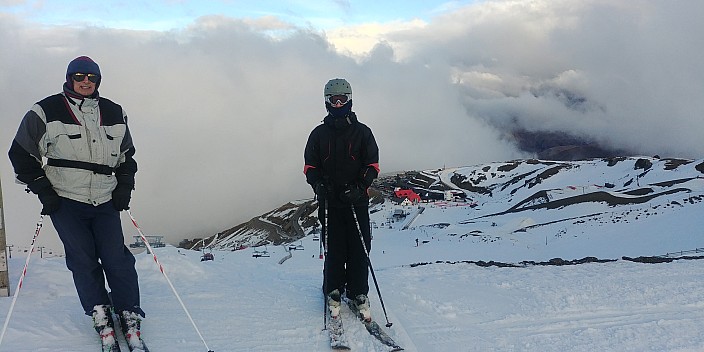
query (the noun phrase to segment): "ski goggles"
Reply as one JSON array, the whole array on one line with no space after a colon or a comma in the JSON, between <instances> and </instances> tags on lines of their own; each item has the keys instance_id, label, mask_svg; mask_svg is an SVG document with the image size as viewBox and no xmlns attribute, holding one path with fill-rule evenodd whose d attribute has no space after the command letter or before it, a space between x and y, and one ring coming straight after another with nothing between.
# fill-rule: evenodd
<instances>
[{"instance_id":1,"label":"ski goggles","mask_svg":"<svg viewBox=\"0 0 704 352\"><path fill-rule=\"evenodd\" d=\"M330 95L326 96L326 101L332 105L334 107L340 107L344 105L351 100L351 95L349 94L343 94L341 95Z\"/></svg>"},{"instance_id":2,"label":"ski goggles","mask_svg":"<svg viewBox=\"0 0 704 352\"><path fill-rule=\"evenodd\" d=\"M71 75L72 79L76 82L82 82L85 80L86 76L90 82L96 83L99 81L100 77L99 75L93 74L75 73Z\"/></svg>"}]
</instances>

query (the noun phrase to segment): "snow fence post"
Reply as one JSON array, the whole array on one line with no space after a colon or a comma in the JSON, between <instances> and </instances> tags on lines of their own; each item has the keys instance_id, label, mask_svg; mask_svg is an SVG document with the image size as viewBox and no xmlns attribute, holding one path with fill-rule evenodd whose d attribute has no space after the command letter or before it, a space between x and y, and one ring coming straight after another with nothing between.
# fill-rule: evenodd
<instances>
[{"instance_id":1,"label":"snow fence post","mask_svg":"<svg viewBox=\"0 0 704 352\"><path fill-rule=\"evenodd\" d=\"M10 293L9 286L8 264L7 259L7 245L5 228L4 213L4 209L2 193L1 180L0 181L0 246L2 246L3 250L0 254L0 296L8 297Z\"/></svg>"}]
</instances>

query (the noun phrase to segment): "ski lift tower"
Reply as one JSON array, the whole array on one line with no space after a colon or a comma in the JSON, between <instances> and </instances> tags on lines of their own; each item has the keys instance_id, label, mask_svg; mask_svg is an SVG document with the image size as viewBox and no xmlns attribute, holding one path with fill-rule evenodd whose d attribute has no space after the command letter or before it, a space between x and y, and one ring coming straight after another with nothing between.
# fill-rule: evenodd
<instances>
[{"instance_id":1,"label":"ski lift tower","mask_svg":"<svg viewBox=\"0 0 704 352\"><path fill-rule=\"evenodd\" d=\"M4 210L2 194L1 181L0 183L0 245L3 249L0 253L0 296L9 296L9 283L8 270L7 255L6 238L4 216Z\"/></svg>"}]
</instances>

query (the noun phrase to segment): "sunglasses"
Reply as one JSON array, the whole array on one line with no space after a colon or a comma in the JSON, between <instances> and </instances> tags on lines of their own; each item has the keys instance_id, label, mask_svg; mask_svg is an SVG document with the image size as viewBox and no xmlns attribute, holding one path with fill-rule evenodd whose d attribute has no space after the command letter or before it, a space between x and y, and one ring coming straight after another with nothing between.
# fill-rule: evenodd
<instances>
[{"instance_id":1,"label":"sunglasses","mask_svg":"<svg viewBox=\"0 0 704 352\"><path fill-rule=\"evenodd\" d=\"M344 95L330 95L326 97L327 102L329 102L332 106L336 107L340 107L346 104L350 99L350 97L346 94L342 94Z\"/></svg>"},{"instance_id":2,"label":"sunglasses","mask_svg":"<svg viewBox=\"0 0 704 352\"><path fill-rule=\"evenodd\" d=\"M90 82L96 83L99 81L100 77L99 75L94 74L74 73L75 74L71 75L72 79L77 82L82 82L85 80L86 76Z\"/></svg>"}]
</instances>

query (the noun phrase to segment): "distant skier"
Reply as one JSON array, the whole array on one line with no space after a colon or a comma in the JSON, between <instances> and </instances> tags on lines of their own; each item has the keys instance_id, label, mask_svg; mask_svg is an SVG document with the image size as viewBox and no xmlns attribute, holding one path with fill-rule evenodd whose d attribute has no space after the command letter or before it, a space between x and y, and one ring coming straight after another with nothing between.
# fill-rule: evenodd
<instances>
[{"instance_id":1,"label":"distant skier","mask_svg":"<svg viewBox=\"0 0 704 352\"><path fill-rule=\"evenodd\" d=\"M49 215L64 246L67 267L72 272L75 286L84 312L93 318L95 328L101 336L104 346L114 341L112 306L119 317L123 331L128 338L140 336L140 322L145 313L140 307L138 280L134 257L125 246L119 212L128 209L135 180L137 165L133 157L135 150L127 123L127 116L121 106L99 95L98 91L102 78L98 64L88 57L81 55L68 64L62 92L48 97L38 102L25 114L9 151L9 156L18 180L39 197L43 206L41 214ZM104 285L106 279L112 291L109 295Z\"/></svg>"},{"instance_id":2,"label":"distant skier","mask_svg":"<svg viewBox=\"0 0 704 352\"><path fill-rule=\"evenodd\" d=\"M325 107L328 113L323 122L312 131L306 145L304 155L305 163L304 172L307 181L313 188L321 204L327 204L327 254L324 265L324 281L323 288L328 300L331 316L335 317L339 314L341 295L346 295L352 304L356 306L365 319L371 319L367 294L369 289L367 259L360 237L357 225L361 230L367 249L371 249L368 188L379 173L378 147L370 128L358 121L356 114L352 110L352 92L350 84L344 79L337 78L329 81L324 88ZM321 205L319 209L319 218L322 224L325 218L325 206ZM354 223L353 208L359 224Z\"/></svg>"}]
</instances>

